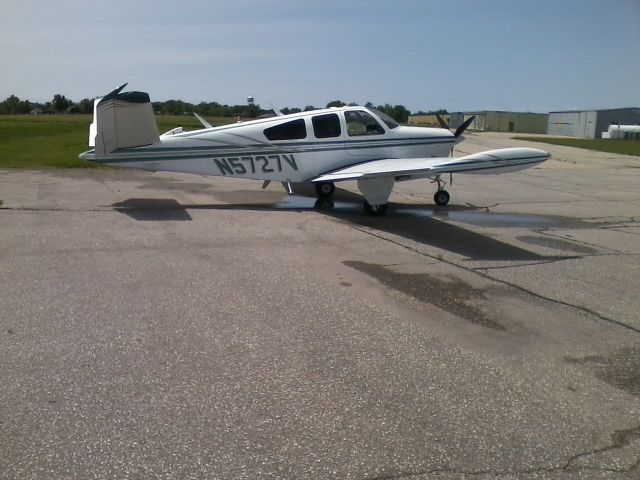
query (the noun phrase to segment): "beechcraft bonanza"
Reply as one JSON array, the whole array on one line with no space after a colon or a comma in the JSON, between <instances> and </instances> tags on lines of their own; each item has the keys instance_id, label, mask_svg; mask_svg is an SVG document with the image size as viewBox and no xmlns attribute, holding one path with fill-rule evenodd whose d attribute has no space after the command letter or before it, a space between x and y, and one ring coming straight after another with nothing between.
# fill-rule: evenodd
<instances>
[{"instance_id":1,"label":"beechcraft bonanza","mask_svg":"<svg viewBox=\"0 0 640 480\"><path fill-rule=\"evenodd\" d=\"M442 120L440 128L402 126L386 115L373 109L355 106L310 111L213 127L197 115L204 128L193 131L184 131L179 127L159 135L149 95L142 92L122 92L126 84L101 98L95 100L93 122L90 127L89 144L92 149L79 155L81 159L103 164L157 171L167 171L264 180L263 189L271 181L280 181L291 194L291 183L313 182L318 197L316 208L333 208L331 198L335 190L335 182L355 181L364 198L364 210L371 215L383 215L395 182L430 177L438 186L434 199L437 205L447 205L451 195L444 189L446 176L460 173L487 174L513 172L532 167L551 157L546 151L529 148L508 148L488 151L456 158L452 158L453 147L465 138L461 135L471 123L471 117L453 133Z\"/></svg>"}]
</instances>

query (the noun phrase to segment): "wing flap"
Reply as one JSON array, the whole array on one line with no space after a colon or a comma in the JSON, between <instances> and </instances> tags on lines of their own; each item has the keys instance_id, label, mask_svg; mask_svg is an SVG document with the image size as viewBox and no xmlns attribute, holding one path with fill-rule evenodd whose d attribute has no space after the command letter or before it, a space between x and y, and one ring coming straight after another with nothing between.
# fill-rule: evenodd
<instances>
[{"instance_id":1,"label":"wing flap","mask_svg":"<svg viewBox=\"0 0 640 480\"><path fill-rule=\"evenodd\" d=\"M550 158L550 153L541 150L529 148L508 148L488 151L452 159L451 157L413 158L401 158L383 159L366 162L329 172L312 179L315 182L340 181L389 176L427 176L448 173L483 173L494 174L520 170L531 167Z\"/></svg>"}]
</instances>

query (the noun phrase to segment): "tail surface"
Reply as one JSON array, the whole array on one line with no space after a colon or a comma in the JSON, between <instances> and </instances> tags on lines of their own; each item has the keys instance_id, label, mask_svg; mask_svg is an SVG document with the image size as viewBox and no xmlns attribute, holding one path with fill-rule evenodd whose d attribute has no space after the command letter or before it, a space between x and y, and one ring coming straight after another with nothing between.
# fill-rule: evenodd
<instances>
[{"instance_id":1,"label":"tail surface","mask_svg":"<svg viewBox=\"0 0 640 480\"><path fill-rule=\"evenodd\" d=\"M151 102L148 94L143 92L122 92L125 84L107 95L94 101L94 111L93 122L90 127L89 136L89 145L95 149L95 156L107 155L118 149L150 145L159 141L159 134Z\"/></svg>"}]
</instances>

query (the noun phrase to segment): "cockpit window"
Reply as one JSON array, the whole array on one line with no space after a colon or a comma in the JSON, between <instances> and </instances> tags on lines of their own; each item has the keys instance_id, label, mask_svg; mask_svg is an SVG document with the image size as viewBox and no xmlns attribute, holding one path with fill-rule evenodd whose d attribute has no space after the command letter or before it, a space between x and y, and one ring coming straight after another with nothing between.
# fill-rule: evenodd
<instances>
[{"instance_id":1,"label":"cockpit window","mask_svg":"<svg viewBox=\"0 0 640 480\"><path fill-rule=\"evenodd\" d=\"M339 137L341 134L341 130L340 121L338 115L334 113L329 114L313 116L312 121L314 132L316 138L326 138Z\"/></svg>"},{"instance_id":2,"label":"cockpit window","mask_svg":"<svg viewBox=\"0 0 640 480\"><path fill-rule=\"evenodd\" d=\"M374 112L390 129L394 129L399 126L399 122L398 124L393 118L386 114L378 110L371 108L369 109Z\"/></svg>"},{"instance_id":3,"label":"cockpit window","mask_svg":"<svg viewBox=\"0 0 640 480\"><path fill-rule=\"evenodd\" d=\"M347 128L347 132L349 136L376 135L380 135L385 133L385 131L381 125L368 113L364 111L359 110L355 111L345 111L345 117Z\"/></svg>"},{"instance_id":4,"label":"cockpit window","mask_svg":"<svg viewBox=\"0 0 640 480\"><path fill-rule=\"evenodd\" d=\"M268 140L285 140L304 139L307 135L305 123L304 119L299 119L281 124L265 129L263 133Z\"/></svg>"}]
</instances>

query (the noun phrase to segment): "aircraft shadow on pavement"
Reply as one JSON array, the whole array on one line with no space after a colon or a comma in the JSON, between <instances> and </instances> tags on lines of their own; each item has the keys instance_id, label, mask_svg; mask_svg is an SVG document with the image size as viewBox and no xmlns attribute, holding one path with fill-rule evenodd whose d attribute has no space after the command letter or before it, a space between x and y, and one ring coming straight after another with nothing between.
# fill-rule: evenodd
<instances>
[{"instance_id":1,"label":"aircraft shadow on pavement","mask_svg":"<svg viewBox=\"0 0 640 480\"><path fill-rule=\"evenodd\" d=\"M125 214L136 220L143 221L188 221L192 219L185 206L174 199L166 198L131 198L111 205L115 211Z\"/></svg>"},{"instance_id":2,"label":"aircraft shadow on pavement","mask_svg":"<svg viewBox=\"0 0 640 480\"><path fill-rule=\"evenodd\" d=\"M487 213L473 207L451 205L444 207L390 203L385 216L373 217L366 215L362 210L362 196L337 188L334 198L335 207L331 210L315 210L319 213L357 226L388 233L464 256L472 260L493 261L543 261L567 259L573 256L544 256L445 221L451 219L476 224L500 225L511 227L526 227L537 218L492 213L486 218ZM287 211L299 211L314 210L315 193L296 189L296 195L284 195L280 203L269 203L183 204L171 198L132 198L113 204L115 210L139 221L188 221L193 219L187 210Z\"/></svg>"},{"instance_id":3,"label":"aircraft shadow on pavement","mask_svg":"<svg viewBox=\"0 0 640 480\"><path fill-rule=\"evenodd\" d=\"M431 205L389 203L386 216L374 217L364 214L362 205L363 199L359 194L337 188L334 197L335 208L331 210L319 210L325 215L339 219L355 225L400 236L416 242L432 246L467 257L472 260L494 261L545 261L572 258L567 256L544 256L447 222L446 220L456 220L478 225L519 227L536 227L553 224L553 220L535 216L488 213L479 208L465 205L450 205L443 207ZM312 208L316 198L313 189L305 191L295 185L296 196L285 198L285 204L294 205L301 203L300 195L304 194L307 198L307 208Z\"/></svg>"}]
</instances>

